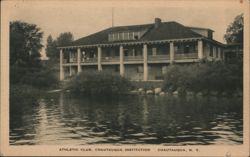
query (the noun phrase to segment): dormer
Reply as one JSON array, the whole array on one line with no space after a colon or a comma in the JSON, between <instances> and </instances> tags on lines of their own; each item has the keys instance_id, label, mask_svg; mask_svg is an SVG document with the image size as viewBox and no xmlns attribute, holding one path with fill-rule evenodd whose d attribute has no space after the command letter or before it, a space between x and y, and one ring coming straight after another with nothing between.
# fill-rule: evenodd
<instances>
[{"instance_id":1,"label":"dormer","mask_svg":"<svg viewBox=\"0 0 250 157\"><path fill-rule=\"evenodd\" d=\"M186 27L197 33L201 35L210 39L213 39L213 33L214 31L210 29L206 28L191 27Z\"/></svg>"},{"instance_id":2,"label":"dormer","mask_svg":"<svg viewBox=\"0 0 250 157\"><path fill-rule=\"evenodd\" d=\"M108 38L109 41L117 41L132 40L137 40L141 38L142 34L141 32L134 32L130 31L126 31L124 32L113 32L109 33Z\"/></svg>"}]
</instances>

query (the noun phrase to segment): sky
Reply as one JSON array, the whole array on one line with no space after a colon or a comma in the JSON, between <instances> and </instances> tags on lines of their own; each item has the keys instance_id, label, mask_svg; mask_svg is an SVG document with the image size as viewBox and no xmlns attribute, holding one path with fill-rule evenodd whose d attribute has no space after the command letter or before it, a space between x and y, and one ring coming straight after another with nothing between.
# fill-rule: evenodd
<instances>
[{"instance_id":1,"label":"sky","mask_svg":"<svg viewBox=\"0 0 250 157\"><path fill-rule=\"evenodd\" d=\"M95 1L65 0L60 2L55 0L49 1L35 1L24 0L20 1L12 1L8 4L9 10L9 21L20 20L29 23L36 24L44 32L43 45L45 46L48 35L52 35L54 39L62 32L71 32L74 36L74 40L102 30L112 26L112 7L113 9L113 22L114 26L146 24L154 22L154 18L158 17L164 22L171 21L175 21L187 26L202 27L214 30L214 39L225 44L224 38L223 37L229 24L232 23L235 17L243 12L243 5L237 0L226 0L228 1L221 0L219 4L215 1L212 1L204 3L197 0L188 1L184 5L184 2L171 0L171 1L164 0L154 1L142 1L138 0L137 2L127 1ZM43 58L47 57L43 48L42 53Z\"/></svg>"}]
</instances>

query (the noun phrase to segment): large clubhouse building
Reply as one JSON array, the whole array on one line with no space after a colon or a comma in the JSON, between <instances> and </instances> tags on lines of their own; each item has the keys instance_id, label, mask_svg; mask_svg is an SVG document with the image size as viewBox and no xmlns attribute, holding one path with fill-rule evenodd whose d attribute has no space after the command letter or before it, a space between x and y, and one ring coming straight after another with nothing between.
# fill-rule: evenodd
<instances>
[{"instance_id":1,"label":"large clubhouse building","mask_svg":"<svg viewBox=\"0 0 250 157\"><path fill-rule=\"evenodd\" d=\"M60 47L60 80L63 80L75 75L83 71L89 71L98 70L107 71L111 73L117 73L131 80L145 81L156 80L162 80L165 73L170 64L188 64L198 62L205 58L209 60L220 60L224 59L224 44L217 41L213 40L213 30L206 28L188 27L173 21L174 22L162 22L160 18L156 18L154 23L150 24L127 26L122 26L112 27L74 41L68 45Z\"/></svg>"}]
</instances>

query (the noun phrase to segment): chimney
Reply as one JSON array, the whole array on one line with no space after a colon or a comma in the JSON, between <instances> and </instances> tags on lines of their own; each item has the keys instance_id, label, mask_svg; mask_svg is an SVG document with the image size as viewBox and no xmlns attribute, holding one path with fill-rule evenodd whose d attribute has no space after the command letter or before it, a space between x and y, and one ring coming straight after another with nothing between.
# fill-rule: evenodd
<instances>
[{"instance_id":1,"label":"chimney","mask_svg":"<svg viewBox=\"0 0 250 157\"><path fill-rule=\"evenodd\" d=\"M157 28L159 27L161 23L161 19L159 18L155 18L155 22L154 27Z\"/></svg>"}]
</instances>

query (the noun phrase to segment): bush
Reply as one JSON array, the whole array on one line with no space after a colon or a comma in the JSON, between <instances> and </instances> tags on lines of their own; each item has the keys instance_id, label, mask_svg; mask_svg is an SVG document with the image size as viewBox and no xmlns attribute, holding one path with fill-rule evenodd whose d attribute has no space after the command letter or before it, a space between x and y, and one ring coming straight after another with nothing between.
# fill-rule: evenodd
<instances>
[{"instance_id":1,"label":"bush","mask_svg":"<svg viewBox=\"0 0 250 157\"><path fill-rule=\"evenodd\" d=\"M11 67L10 76L10 83L13 85L25 85L30 86L34 88L43 89L54 88L58 86L59 82L55 70L51 70L48 66L34 67L36 68L28 67L21 67L13 66Z\"/></svg>"},{"instance_id":2,"label":"bush","mask_svg":"<svg viewBox=\"0 0 250 157\"><path fill-rule=\"evenodd\" d=\"M112 74L105 72L100 72L96 71L98 72L83 72L76 76L70 80L67 86L69 86L67 88L75 92L91 95L95 94L99 95L107 95L126 94L130 90L131 86L130 82L126 79L117 74Z\"/></svg>"},{"instance_id":3,"label":"bush","mask_svg":"<svg viewBox=\"0 0 250 157\"><path fill-rule=\"evenodd\" d=\"M217 61L219 62L213 62L203 62L198 64L182 65L171 65L168 69L164 80L163 89L173 92L173 91L177 90L182 93L184 93L187 91L192 91L196 93L201 91L202 92L208 92L215 91L219 93L225 92L232 93L242 89L243 76L242 67L239 63L228 63Z\"/></svg>"},{"instance_id":4,"label":"bush","mask_svg":"<svg viewBox=\"0 0 250 157\"><path fill-rule=\"evenodd\" d=\"M163 83L162 81L157 82L151 81L153 82L147 81L131 81L131 83L134 89L144 88L142 89L147 90L151 90L157 88L162 87Z\"/></svg>"}]
</instances>

